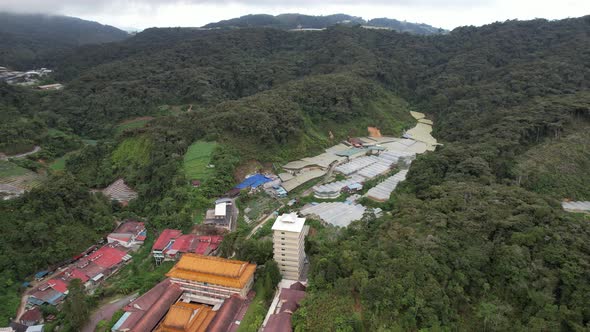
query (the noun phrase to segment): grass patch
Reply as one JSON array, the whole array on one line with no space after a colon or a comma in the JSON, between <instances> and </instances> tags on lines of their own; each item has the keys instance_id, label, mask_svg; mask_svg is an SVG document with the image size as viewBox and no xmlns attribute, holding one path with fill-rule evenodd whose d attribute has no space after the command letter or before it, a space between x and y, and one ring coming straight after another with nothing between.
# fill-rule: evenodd
<instances>
[{"instance_id":1,"label":"grass patch","mask_svg":"<svg viewBox=\"0 0 590 332\"><path fill-rule=\"evenodd\" d=\"M51 169L53 171L61 171L65 170L65 163L68 156L69 155L65 155L61 157L56 159L52 162L49 165L49 169Z\"/></svg>"},{"instance_id":2,"label":"grass patch","mask_svg":"<svg viewBox=\"0 0 590 332\"><path fill-rule=\"evenodd\" d=\"M184 173L187 179L197 179L202 181L207 179L214 173L214 169L206 167L210 164L210 159L214 149L218 145L214 142L197 141L190 145L184 157L183 164Z\"/></svg>"},{"instance_id":3,"label":"grass patch","mask_svg":"<svg viewBox=\"0 0 590 332\"><path fill-rule=\"evenodd\" d=\"M117 147L112 156L113 163L119 168L125 168L129 165L135 165L144 166L149 163L150 154L152 146L152 141L146 136L143 135L124 139Z\"/></svg>"}]
</instances>

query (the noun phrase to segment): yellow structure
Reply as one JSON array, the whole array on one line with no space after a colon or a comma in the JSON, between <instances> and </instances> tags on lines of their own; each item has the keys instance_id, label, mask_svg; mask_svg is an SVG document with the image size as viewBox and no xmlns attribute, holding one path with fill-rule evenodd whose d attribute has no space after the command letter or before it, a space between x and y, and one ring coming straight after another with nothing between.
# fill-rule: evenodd
<instances>
[{"instance_id":1,"label":"yellow structure","mask_svg":"<svg viewBox=\"0 0 590 332\"><path fill-rule=\"evenodd\" d=\"M183 296L186 300L195 302L213 304L220 302L234 294L245 297L252 286L253 282L256 265L247 262L227 259L209 256L205 256L189 253L185 253L178 262L167 274L173 283L178 284L185 293Z\"/></svg>"},{"instance_id":2,"label":"yellow structure","mask_svg":"<svg viewBox=\"0 0 590 332\"><path fill-rule=\"evenodd\" d=\"M178 302L170 307L170 309L163 320L154 331L157 332L204 332L212 321L216 314L209 306L191 303Z\"/></svg>"}]
</instances>

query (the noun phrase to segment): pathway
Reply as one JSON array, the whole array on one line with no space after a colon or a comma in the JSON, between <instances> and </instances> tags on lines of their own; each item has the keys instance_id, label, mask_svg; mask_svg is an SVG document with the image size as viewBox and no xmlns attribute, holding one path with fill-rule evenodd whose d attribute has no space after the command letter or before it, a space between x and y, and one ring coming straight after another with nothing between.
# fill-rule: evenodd
<instances>
[{"instance_id":1,"label":"pathway","mask_svg":"<svg viewBox=\"0 0 590 332\"><path fill-rule=\"evenodd\" d=\"M248 235L246 239L248 239L252 237L261 227L263 227L266 222L271 218L275 216L275 212L278 212L284 205L285 204L281 204L281 206L275 210L271 212L256 225Z\"/></svg>"},{"instance_id":2,"label":"pathway","mask_svg":"<svg viewBox=\"0 0 590 332\"><path fill-rule=\"evenodd\" d=\"M41 150L41 147L39 146L35 146L33 150L31 151L20 154L9 156L8 155L0 154L0 159L3 160L7 160L11 158L23 158L27 156L35 153Z\"/></svg>"},{"instance_id":3,"label":"pathway","mask_svg":"<svg viewBox=\"0 0 590 332\"><path fill-rule=\"evenodd\" d=\"M123 307L127 304L134 300L138 295L137 293L130 295L123 298L114 300L101 306L92 316L89 322L82 330L82 332L94 332L97 325L101 320L110 320L115 312Z\"/></svg>"}]
</instances>

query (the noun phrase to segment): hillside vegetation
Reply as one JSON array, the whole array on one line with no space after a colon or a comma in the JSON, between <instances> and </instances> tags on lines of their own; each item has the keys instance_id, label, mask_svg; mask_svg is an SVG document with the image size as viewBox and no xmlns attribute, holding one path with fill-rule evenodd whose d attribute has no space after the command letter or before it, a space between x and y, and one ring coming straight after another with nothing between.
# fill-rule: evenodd
<instances>
[{"instance_id":1,"label":"hillside vegetation","mask_svg":"<svg viewBox=\"0 0 590 332\"><path fill-rule=\"evenodd\" d=\"M583 216L565 214L556 198L590 199L588 192L573 179L588 179L588 156L583 146L590 123L590 17L555 21L510 21L479 27L461 27L445 35L426 36L342 26L308 34L258 28L206 30L186 29L149 29L120 43L84 47L54 63L67 87L59 93L20 98L24 90L5 87L4 107L12 120L2 141L37 145L52 128L74 137L95 138L99 144L85 146L67 159L65 172L52 181L78 189L74 192L45 185L14 202L0 202L11 218L36 221L27 238L13 234L2 241L3 250L29 255L23 251L37 240L55 256L7 263L2 269L6 284L14 284L39 265L67 257L84 243L55 242L34 229L56 228L56 220L68 220L63 224L88 231L88 214L74 219L70 214L91 205L101 231L110 214L146 216L150 228L191 228L195 211L203 211L211 201L235 185L234 171L238 165L253 158L278 163L315 153L345 137L364 134L368 125L378 126L384 134L397 135L413 123L408 110L426 112L435 124L433 135L444 145L421 156L411 166L407 180L386 205L385 216L374 221L367 217L344 230L315 226L306 248L311 264L307 299L293 318L296 331L507 331L581 331L589 328L590 316L590 224ZM217 141L209 159L214 171L200 188L190 188L182 164L192 142ZM128 207L105 206L100 198L83 195L87 187L102 187L121 176L140 193ZM156 114L162 105L192 105L192 110L158 117L145 127L130 129L115 137L116 127L122 120ZM65 192L45 204L42 192ZM235 240L224 243L224 253L233 252ZM258 257L271 255L262 245ZM55 200L65 195L63 209ZM96 234L88 233L88 245Z\"/></svg>"},{"instance_id":2,"label":"hillside vegetation","mask_svg":"<svg viewBox=\"0 0 590 332\"><path fill-rule=\"evenodd\" d=\"M0 38L2 42L0 46L0 66L7 66L16 69L26 70L47 65L50 58L54 58L69 52L75 47L87 44L97 44L123 40L127 37L127 33L114 27L100 24L96 22L87 21L76 18L63 16L40 15L5 13L0 12Z\"/></svg>"},{"instance_id":3,"label":"hillside vegetation","mask_svg":"<svg viewBox=\"0 0 590 332\"><path fill-rule=\"evenodd\" d=\"M352 16L344 14L338 14L322 16L314 16L299 14L282 14L274 16L270 15L259 14L255 15L248 15L237 18L206 24L203 28L215 29L216 28L235 28L264 27L282 29L296 29L300 28L323 29L337 24L352 25L363 25L384 28L389 28L401 32L407 32L422 35L427 35L445 33L449 31L421 23L402 22L394 19L384 18L371 19L367 21L360 17Z\"/></svg>"}]
</instances>

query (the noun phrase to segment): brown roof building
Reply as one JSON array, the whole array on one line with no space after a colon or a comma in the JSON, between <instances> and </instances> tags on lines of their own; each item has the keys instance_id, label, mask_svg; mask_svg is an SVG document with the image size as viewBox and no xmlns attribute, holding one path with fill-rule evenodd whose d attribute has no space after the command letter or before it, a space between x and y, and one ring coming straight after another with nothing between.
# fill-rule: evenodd
<instances>
[{"instance_id":1,"label":"brown roof building","mask_svg":"<svg viewBox=\"0 0 590 332\"><path fill-rule=\"evenodd\" d=\"M172 304L176 302L182 293L182 290L176 285L171 283L169 279L166 279L132 302L123 309L125 312L113 327L111 331L119 332L138 331L152 331L162 319Z\"/></svg>"}]
</instances>

